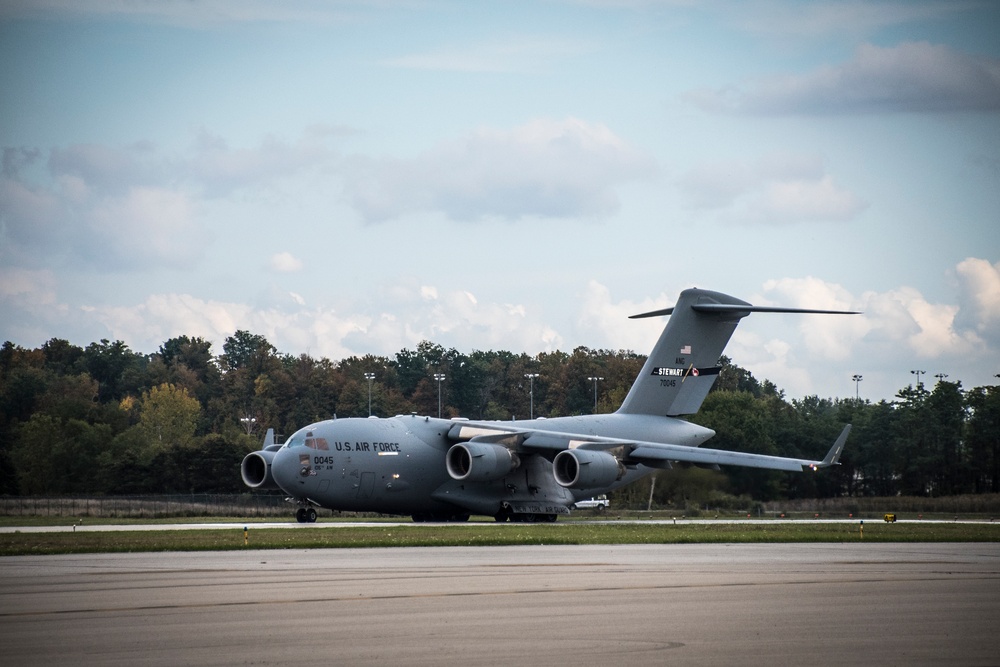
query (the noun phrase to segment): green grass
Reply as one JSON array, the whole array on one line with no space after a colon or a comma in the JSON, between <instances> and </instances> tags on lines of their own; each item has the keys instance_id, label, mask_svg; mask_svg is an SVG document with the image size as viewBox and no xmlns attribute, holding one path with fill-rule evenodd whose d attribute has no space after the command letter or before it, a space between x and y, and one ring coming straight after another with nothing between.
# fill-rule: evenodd
<instances>
[{"instance_id":1,"label":"green grass","mask_svg":"<svg viewBox=\"0 0 1000 667\"><path fill-rule=\"evenodd\" d=\"M749 524L650 524L641 522L611 525L582 522L534 525L528 524L507 524L503 525L463 524L444 526L316 527L256 529L249 522L249 546L244 545L243 524L234 524L232 529L35 533L0 533L0 556L36 554L264 549L291 549L459 546L624 544L846 542L1000 542L1000 525L961 523L937 524L867 522L862 537L859 524L835 523L775 523L763 521Z\"/></svg>"}]
</instances>

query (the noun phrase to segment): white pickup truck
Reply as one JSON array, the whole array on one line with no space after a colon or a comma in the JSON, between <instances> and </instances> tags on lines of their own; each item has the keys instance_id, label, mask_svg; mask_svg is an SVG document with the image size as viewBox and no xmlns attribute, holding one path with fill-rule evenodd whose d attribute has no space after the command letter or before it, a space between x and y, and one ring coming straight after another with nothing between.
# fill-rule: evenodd
<instances>
[{"instance_id":1,"label":"white pickup truck","mask_svg":"<svg viewBox=\"0 0 1000 667\"><path fill-rule=\"evenodd\" d=\"M592 508L598 511L602 511L610 506L610 502L605 494L591 498L579 501L575 503L574 507L577 509L583 509Z\"/></svg>"}]
</instances>

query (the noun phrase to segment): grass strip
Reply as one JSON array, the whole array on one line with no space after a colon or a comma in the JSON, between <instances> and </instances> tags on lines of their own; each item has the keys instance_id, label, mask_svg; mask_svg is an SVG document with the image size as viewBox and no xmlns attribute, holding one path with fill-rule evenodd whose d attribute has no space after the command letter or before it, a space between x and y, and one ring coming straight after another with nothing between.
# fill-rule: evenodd
<instances>
[{"instance_id":1,"label":"grass strip","mask_svg":"<svg viewBox=\"0 0 1000 667\"><path fill-rule=\"evenodd\" d=\"M248 545L244 544L243 526L235 526L231 529L44 533L0 533L0 556L50 554L261 549L303 549L466 546L625 544L852 542L1000 542L1000 525L982 524L963 524L875 523L865 524L863 535L858 524L833 523L829 524L697 524L693 525L568 523L537 525L525 524L491 525L464 524L447 526L319 527L255 529L250 525Z\"/></svg>"}]
</instances>

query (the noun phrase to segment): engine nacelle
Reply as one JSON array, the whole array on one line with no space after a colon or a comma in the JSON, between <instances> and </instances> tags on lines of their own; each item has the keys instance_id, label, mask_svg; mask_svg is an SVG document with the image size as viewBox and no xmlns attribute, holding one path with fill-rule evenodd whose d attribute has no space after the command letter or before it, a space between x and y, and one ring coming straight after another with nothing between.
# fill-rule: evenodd
<instances>
[{"instance_id":1,"label":"engine nacelle","mask_svg":"<svg viewBox=\"0 0 1000 667\"><path fill-rule=\"evenodd\" d=\"M252 452L245 457L241 464L241 475L244 483L252 489L263 490L276 490L280 488L274 480L271 474L271 464L276 452L266 449Z\"/></svg>"},{"instance_id":2,"label":"engine nacelle","mask_svg":"<svg viewBox=\"0 0 1000 667\"><path fill-rule=\"evenodd\" d=\"M553 472L556 482L565 488L583 489L607 487L622 477L625 471L624 465L615 457L603 451L573 449L561 451L553 460Z\"/></svg>"},{"instance_id":3,"label":"engine nacelle","mask_svg":"<svg viewBox=\"0 0 1000 667\"><path fill-rule=\"evenodd\" d=\"M469 441L455 444L447 451L446 464L449 475L457 481L486 482L501 479L520 465L520 460L516 453L501 445Z\"/></svg>"}]
</instances>

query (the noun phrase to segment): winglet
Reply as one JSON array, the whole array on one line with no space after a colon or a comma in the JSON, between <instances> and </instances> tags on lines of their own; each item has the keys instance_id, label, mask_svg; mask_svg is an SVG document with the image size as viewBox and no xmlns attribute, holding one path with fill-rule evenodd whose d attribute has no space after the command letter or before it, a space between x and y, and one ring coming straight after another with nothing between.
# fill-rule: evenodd
<instances>
[{"instance_id":1,"label":"winglet","mask_svg":"<svg viewBox=\"0 0 1000 667\"><path fill-rule=\"evenodd\" d=\"M839 465L839 459L845 445L848 436L852 428L852 424L847 424L835 442L822 461L812 467L817 468L821 468L835 465Z\"/></svg>"},{"instance_id":2,"label":"winglet","mask_svg":"<svg viewBox=\"0 0 1000 667\"><path fill-rule=\"evenodd\" d=\"M269 428L266 433L262 448L264 449L275 444L275 436L273 428Z\"/></svg>"}]
</instances>

